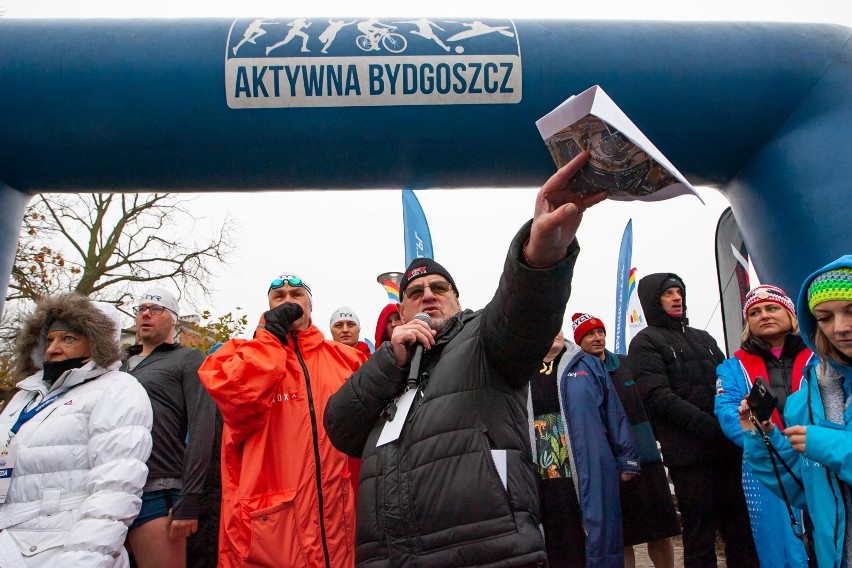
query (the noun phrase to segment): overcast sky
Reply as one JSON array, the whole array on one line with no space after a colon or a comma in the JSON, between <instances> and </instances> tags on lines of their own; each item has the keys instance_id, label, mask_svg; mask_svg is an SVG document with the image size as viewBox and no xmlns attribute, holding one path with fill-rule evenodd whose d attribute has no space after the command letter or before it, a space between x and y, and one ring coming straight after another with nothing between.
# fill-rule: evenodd
<instances>
[{"instance_id":1,"label":"overcast sky","mask_svg":"<svg viewBox=\"0 0 852 568\"><path fill-rule=\"evenodd\" d=\"M193 195L192 210L202 218L196 233L207 231L229 212L236 220L238 250L229 266L218 269L213 301L198 300L196 308L211 308L216 315L241 307L250 319L248 335L265 307L267 285L277 274L287 271L299 273L314 290L314 322L328 335L328 317L340 304L352 307L361 318L362 336L372 339L377 315L388 299L375 277L384 271L404 269L401 192L396 190ZM290 4L258 0L187 2L156 0L135 3L87 1L0 0L0 11L7 17L123 17L352 16L509 17L519 19L617 18L622 19L811 21L852 25L852 15L846 2L774 2L712 1L699 6L694 2L627 2L585 3L523 2L501 5L498 12L494 2L431 1L418 10L415 4L385 1L339 2L313 2L297 15ZM685 278L691 324L709 330L723 346L715 270L714 233L719 214L728 206L723 196L713 188L698 188L706 204L689 195L653 204L606 202L589 210L579 232L581 251L564 327L570 333L570 314L586 310L601 318L611 331L614 320L614 282L620 239L627 220L633 218L634 240L633 263L640 275L671 270ZM430 225L435 256L455 277L463 308L482 308L494 293L509 242L521 224L531 217L536 188L485 189L421 190L416 191Z\"/></svg>"}]
</instances>

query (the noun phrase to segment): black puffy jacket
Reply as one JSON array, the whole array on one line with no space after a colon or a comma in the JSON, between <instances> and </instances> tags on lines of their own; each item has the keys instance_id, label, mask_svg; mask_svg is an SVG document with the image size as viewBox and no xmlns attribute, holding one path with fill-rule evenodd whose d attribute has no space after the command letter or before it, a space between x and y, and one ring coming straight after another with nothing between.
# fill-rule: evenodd
<instances>
[{"instance_id":1,"label":"black puffy jacket","mask_svg":"<svg viewBox=\"0 0 852 568\"><path fill-rule=\"evenodd\" d=\"M629 348L630 363L651 418L657 438L661 445L664 461L668 467L683 466L730 460L734 462L741 460L741 450L725 436L714 413L716 368L725 358L713 337L707 331L689 327L686 317L674 318L664 311L660 300L665 282L672 277L680 281L683 292L683 307L686 314L686 293L681 278L672 273L655 273L642 278L638 286L638 293L648 326L634 337Z\"/></svg>"},{"instance_id":2,"label":"black puffy jacket","mask_svg":"<svg viewBox=\"0 0 852 568\"><path fill-rule=\"evenodd\" d=\"M362 458L357 506L356 563L359 567L415 566L448 568L466 566L544 566L546 555L539 523L538 477L531 456L526 409L528 377L536 370L562 325L578 246L572 242L567 258L549 269L531 269L520 263L521 249L529 233L529 223L513 240L496 295L481 312L461 311L444 327L432 349L424 353L420 368L430 373L421 398L415 401L397 441L375 447L385 421L379 414L404 389L407 372L396 367L387 341L330 399L324 415L325 428L333 444L345 453ZM501 480L492 450L506 457L507 487Z\"/></svg>"}]
</instances>

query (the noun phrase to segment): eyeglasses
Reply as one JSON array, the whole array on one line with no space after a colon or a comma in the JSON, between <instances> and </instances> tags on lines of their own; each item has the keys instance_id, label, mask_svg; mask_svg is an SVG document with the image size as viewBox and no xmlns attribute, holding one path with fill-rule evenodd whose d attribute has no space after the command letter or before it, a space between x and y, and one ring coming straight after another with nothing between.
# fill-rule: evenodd
<instances>
[{"instance_id":1,"label":"eyeglasses","mask_svg":"<svg viewBox=\"0 0 852 568\"><path fill-rule=\"evenodd\" d=\"M136 306L132 308L135 315L136 314L142 314L148 310L152 315L161 315L165 310L164 306L158 305L144 305L142 306Z\"/></svg>"},{"instance_id":2,"label":"eyeglasses","mask_svg":"<svg viewBox=\"0 0 852 568\"><path fill-rule=\"evenodd\" d=\"M286 284L292 287L303 287L311 295L311 289L298 277L291 275L282 275L271 282L267 293L272 290L280 288Z\"/></svg>"},{"instance_id":3,"label":"eyeglasses","mask_svg":"<svg viewBox=\"0 0 852 568\"><path fill-rule=\"evenodd\" d=\"M451 283L444 281L433 281L424 286L424 285L409 286L404 290L403 296L411 300L418 300L423 294L427 286L435 295L443 295L449 292L452 288Z\"/></svg>"}]
</instances>

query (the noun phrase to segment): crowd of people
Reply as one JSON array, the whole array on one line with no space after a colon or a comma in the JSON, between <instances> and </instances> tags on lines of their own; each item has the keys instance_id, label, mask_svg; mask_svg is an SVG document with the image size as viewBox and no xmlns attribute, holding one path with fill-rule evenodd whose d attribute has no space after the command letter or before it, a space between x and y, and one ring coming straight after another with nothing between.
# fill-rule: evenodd
<instances>
[{"instance_id":1,"label":"crowd of people","mask_svg":"<svg viewBox=\"0 0 852 568\"><path fill-rule=\"evenodd\" d=\"M463 309L453 275L435 259L417 258L406 269L399 284L400 300L381 310L372 343L361 338L360 318L345 305L329 317L329 340L315 322L311 286L295 272L282 273L266 285L267 307L251 339L232 339L204 354L177 342L178 294L160 287L147 290L134 303L136 343L122 352L119 344L120 322L116 309L73 293L41 299L19 333L14 361L19 391L0 414L0 429L8 437L0 456L0 567L42 566L235 567L633 567L636 546L644 543L655 567L675 566L673 538L682 534L685 567L717 566L716 539L721 536L728 567L852 567L852 442L852 256L845 256L814 272L804 283L796 304L780 287L764 285L751 290L744 301L742 346L727 360L710 334L688 325L685 282L675 273L653 273L639 280L638 293L649 326L632 338L627 356L606 350L606 325L592 313L574 313L569 340L563 327L579 245L575 237L585 210L605 199L607 194L577 195L566 187L588 158L584 152L554 174L537 193L533 216L512 239L494 297L480 310Z\"/></svg>"}]
</instances>

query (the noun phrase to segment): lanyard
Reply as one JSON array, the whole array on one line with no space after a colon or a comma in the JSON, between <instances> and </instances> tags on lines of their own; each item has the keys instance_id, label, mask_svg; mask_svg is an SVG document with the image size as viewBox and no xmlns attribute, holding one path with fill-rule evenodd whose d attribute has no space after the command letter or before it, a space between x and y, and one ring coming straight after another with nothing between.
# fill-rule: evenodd
<instances>
[{"instance_id":1,"label":"lanyard","mask_svg":"<svg viewBox=\"0 0 852 568\"><path fill-rule=\"evenodd\" d=\"M11 435L16 435L20 428L43 409L65 393L68 390L66 389L56 393L29 410L22 410L19 415L15 423L10 430Z\"/></svg>"}]
</instances>

